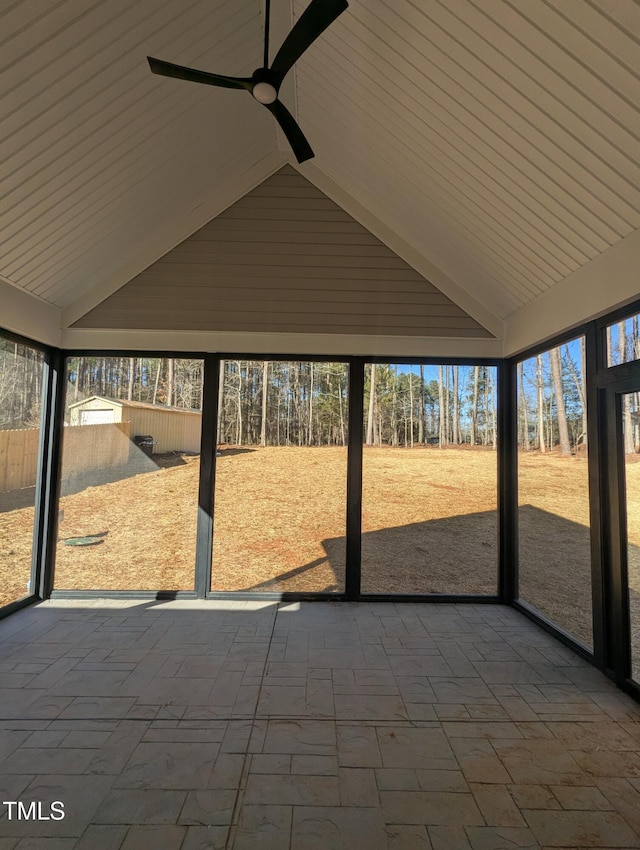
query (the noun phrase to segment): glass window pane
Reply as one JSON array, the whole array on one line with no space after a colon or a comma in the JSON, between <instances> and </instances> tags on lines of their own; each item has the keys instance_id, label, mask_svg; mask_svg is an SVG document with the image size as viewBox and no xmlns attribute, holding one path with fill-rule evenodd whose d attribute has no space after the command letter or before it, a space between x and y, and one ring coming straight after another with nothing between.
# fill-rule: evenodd
<instances>
[{"instance_id":1,"label":"glass window pane","mask_svg":"<svg viewBox=\"0 0 640 850\"><path fill-rule=\"evenodd\" d=\"M408 593L497 594L497 446L496 366L432 366L397 364L368 365L365 372L363 486L362 593Z\"/></svg>"},{"instance_id":2,"label":"glass window pane","mask_svg":"<svg viewBox=\"0 0 640 850\"><path fill-rule=\"evenodd\" d=\"M56 589L139 590L193 590L194 580L203 371L203 361L188 359L99 357L87 356L68 360L58 539L54 584Z\"/></svg>"},{"instance_id":3,"label":"glass window pane","mask_svg":"<svg viewBox=\"0 0 640 850\"><path fill-rule=\"evenodd\" d=\"M584 376L584 337L579 338L519 363L517 370L518 392L518 416L519 570L519 597L589 647L592 643L592 611L589 498L587 451L587 419Z\"/></svg>"},{"instance_id":4,"label":"glass window pane","mask_svg":"<svg viewBox=\"0 0 640 850\"><path fill-rule=\"evenodd\" d=\"M637 314L624 320L608 326L606 330L607 350L607 363L609 367L640 359L640 333L639 324L640 316Z\"/></svg>"},{"instance_id":5,"label":"glass window pane","mask_svg":"<svg viewBox=\"0 0 640 850\"><path fill-rule=\"evenodd\" d=\"M0 607L30 595L34 517L35 491L37 474L44 354L29 346L0 337Z\"/></svg>"},{"instance_id":6,"label":"glass window pane","mask_svg":"<svg viewBox=\"0 0 640 850\"><path fill-rule=\"evenodd\" d=\"M626 526L627 530L627 584L629 603L631 658L631 675L635 682L640 684L640 453L640 392L633 392L622 395L623 448L625 464Z\"/></svg>"},{"instance_id":7,"label":"glass window pane","mask_svg":"<svg viewBox=\"0 0 640 850\"><path fill-rule=\"evenodd\" d=\"M348 366L343 363L227 360L221 364L221 373L214 523L212 590L226 591L343 592L345 579L345 539L348 407Z\"/></svg>"}]
</instances>

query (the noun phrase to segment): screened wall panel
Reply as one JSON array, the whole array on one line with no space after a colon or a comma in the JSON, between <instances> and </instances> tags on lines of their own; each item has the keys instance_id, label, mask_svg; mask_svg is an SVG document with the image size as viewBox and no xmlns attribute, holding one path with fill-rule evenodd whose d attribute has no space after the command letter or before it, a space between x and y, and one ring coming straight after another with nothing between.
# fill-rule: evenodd
<instances>
[{"instance_id":1,"label":"screened wall panel","mask_svg":"<svg viewBox=\"0 0 640 850\"><path fill-rule=\"evenodd\" d=\"M62 444L62 466L54 590L194 590L199 474L199 433L197 426L202 405L203 363L197 359L101 357L84 357L68 359L64 430Z\"/></svg>"},{"instance_id":2,"label":"screened wall panel","mask_svg":"<svg viewBox=\"0 0 640 850\"><path fill-rule=\"evenodd\" d=\"M44 357L42 351L0 336L0 607L30 595L32 591L31 579L35 493L38 468L38 452L40 436L40 420Z\"/></svg>"},{"instance_id":3,"label":"screened wall panel","mask_svg":"<svg viewBox=\"0 0 640 850\"><path fill-rule=\"evenodd\" d=\"M624 480L626 544L626 574L625 581L629 612L629 634L631 669L631 678L640 686L640 453L640 391L621 394L622 432L621 444L624 461Z\"/></svg>"},{"instance_id":4,"label":"screened wall panel","mask_svg":"<svg viewBox=\"0 0 640 850\"><path fill-rule=\"evenodd\" d=\"M346 487L348 420L348 367L345 363L229 360L221 362L214 515L212 591L230 590L321 593L343 592L345 584Z\"/></svg>"},{"instance_id":5,"label":"screened wall panel","mask_svg":"<svg viewBox=\"0 0 640 850\"><path fill-rule=\"evenodd\" d=\"M587 646L592 646L592 606L586 391L584 375L585 340L581 337L518 363L517 371L518 391L518 446L519 582L519 597Z\"/></svg>"},{"instance_id":6,"label":"screened wall panel","mask_svg":"<svg viewBox=\"0 0 640 850\"><path fill-rule=\"evenodd\" d=\"M496 366L434 366L379 363L365 366L362 540L362 593L396 593L497 594L497 429Z\"/></svg>"}]
</instances>

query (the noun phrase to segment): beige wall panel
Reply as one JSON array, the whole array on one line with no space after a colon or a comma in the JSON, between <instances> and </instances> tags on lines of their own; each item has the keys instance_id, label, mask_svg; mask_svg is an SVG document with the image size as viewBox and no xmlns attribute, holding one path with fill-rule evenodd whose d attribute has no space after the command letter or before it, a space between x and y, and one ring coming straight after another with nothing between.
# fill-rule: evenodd
<instances>
[{"instance_id":1,"label":"beige wall panel","mask_svg":"<svg viewBox=\"0 0 640 850\"><path fill-rule=\"evenodd\" d=\"M286 166L77 321L73 327L93 328L154 329L266 332L333 333L488 338L491 334L294 169Z\"/></svg>"}]
</instances>

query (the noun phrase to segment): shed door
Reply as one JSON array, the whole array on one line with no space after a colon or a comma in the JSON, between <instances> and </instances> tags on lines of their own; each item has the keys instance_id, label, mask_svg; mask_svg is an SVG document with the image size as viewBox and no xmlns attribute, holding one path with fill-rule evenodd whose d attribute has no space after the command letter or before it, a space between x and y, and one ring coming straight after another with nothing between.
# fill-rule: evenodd
<instances>
[{"instance_id":1,"label":"shed door","mask_svg":"<svg viewBox=\"0 0 640 850\"><path fill-rule=\"evenodd\" d=\"M80 425L110 424L114 422L114 411L111 409L98 409L96 410L85 410L81 411L80 421Z\"/></svg>"}]
</instances>

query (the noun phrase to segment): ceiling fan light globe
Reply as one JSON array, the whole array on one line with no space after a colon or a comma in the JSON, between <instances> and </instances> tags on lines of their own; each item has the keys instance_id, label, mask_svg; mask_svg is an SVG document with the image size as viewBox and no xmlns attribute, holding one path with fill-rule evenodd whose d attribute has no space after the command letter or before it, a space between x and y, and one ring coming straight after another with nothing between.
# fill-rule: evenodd
<instances>
[{"instance_id":1,"label":"ceiling fan light globe","mask_svg":"<svg viewBox=\"0 0 640 850\"><path fill-rule=\"evenodd\" d=\"M258 82L253 86L252 93L253 97L259 102L263 104L270 104L276 101L277 97L277 90L270 83L264 82Z\"/></svg>"}]
</instances>

